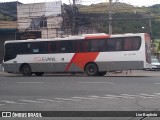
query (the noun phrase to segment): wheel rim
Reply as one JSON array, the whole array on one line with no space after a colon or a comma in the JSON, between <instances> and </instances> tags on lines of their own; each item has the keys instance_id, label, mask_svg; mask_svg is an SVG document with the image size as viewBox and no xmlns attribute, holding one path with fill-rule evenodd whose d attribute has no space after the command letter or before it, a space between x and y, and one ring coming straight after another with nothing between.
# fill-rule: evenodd
<instances>
[{"instance_id":1,"label":"wheel rim","mask_svg":"<svg viewBox=\"0 0 160 120\"><path fill-rule=\"evenodd\" d=\"M94 67L90 66L89 69L89 73L94 73Z\"/></svg>"},{"instance_id":2,"label":"wheel rim","mask_svg":"<svg viewBox=\"0 0 160 120\"><path fill-rule=\"evenodd\" d=\"M29 71L29 68L24 68L24 72L26 75Z\"/></svg>"}]
</instances>

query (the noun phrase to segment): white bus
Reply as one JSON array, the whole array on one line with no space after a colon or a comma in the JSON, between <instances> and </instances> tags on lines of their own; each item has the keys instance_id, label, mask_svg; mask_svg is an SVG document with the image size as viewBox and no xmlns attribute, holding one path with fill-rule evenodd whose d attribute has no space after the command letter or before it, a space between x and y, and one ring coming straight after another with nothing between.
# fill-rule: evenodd
<instances>
[{"instance_id":1,"label":"white bus","mask_svg":"<svg viewBox=\"0 0 160 120\"><path fill-rule=\"evenodd\" d=\"M47 72L52 73L57 73L61 72L65 73L84 72L89 76L101 76L105 75L107 71L126 70L151 68L151 57L150 38L148 34L144 33L138 33L134 34L130 33L126 34L109 35L103 33L99 34L87 34L79 36L72 36L64 38L44 39L38 39L18 40L6 41L4 45L4 59L3 61L4 71L11 73L21 73L25 76L30 76L33 74L40 76Z\"/></svg>"}]
</instances>

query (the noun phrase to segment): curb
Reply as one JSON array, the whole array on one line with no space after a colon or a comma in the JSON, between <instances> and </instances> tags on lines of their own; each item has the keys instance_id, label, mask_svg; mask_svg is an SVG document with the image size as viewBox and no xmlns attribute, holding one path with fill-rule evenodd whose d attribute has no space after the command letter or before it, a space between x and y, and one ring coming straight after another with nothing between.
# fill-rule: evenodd
<instances>
[{"instance_id":1,"label":"curb","mask_svg":"<svg viewBox=\"0 0 160 120\"><path fill-rule=\"evenodd\" d=\"M126 73L126 71L124 71L120 72L122 71L118 72L120 71L114 72L110 72L105 75L107 77L160 77L160 71L155 71L157 72L153 71L148 71L138 70L134 70L130 73L131 72ZM14 74L1 71L0 72L0 77L16 76L20 76L22 74ZM52 73L54 74L50 73L52 74L45 74L45 76L52 75L54 76L56 74ZM62 74L57 74L60 75ZM76 76L75 74L74 76Z\"/></svg>"}]
</instances>

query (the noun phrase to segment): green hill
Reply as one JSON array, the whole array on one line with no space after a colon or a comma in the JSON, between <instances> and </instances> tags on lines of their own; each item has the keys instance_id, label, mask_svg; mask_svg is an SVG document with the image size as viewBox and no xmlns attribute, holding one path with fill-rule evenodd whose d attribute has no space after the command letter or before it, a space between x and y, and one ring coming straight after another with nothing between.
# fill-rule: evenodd
<instances>
[{"instance_id":1,"label":"green hill","mask_svg":"<svg viewBox=\"0 0 160 120\"><path fill-rule=\"evenodd\" d=\"M135 7L131 5L122 3L112 3L112 8L113 26L113 34L116 33L130 33L146 32L152 35L152 38L160 38L160 4L151 6L149 7ZM109 7L108 3L101 3L97 4L93 4L89 6L81 6L79 9L80 12L85 13L91 14L95 13L100 15L100 17L102 13L106 14L106 18L103 20L102 21L104 25L102 27L99 32L104 32L108 33L108 17ZM151 31L149 28L149 18L151 21ZM142 29L143 28L145 29Z\"/></svg>"}]
</instances>

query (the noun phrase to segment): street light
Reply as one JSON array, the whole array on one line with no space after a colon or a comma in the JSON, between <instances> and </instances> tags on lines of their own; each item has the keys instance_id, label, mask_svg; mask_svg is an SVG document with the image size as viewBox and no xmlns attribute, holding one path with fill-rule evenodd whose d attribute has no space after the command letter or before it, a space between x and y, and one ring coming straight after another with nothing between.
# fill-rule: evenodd
<instances>
[{"instance_id":1,"label":"street light","mask_svg":"<svg viewBox=\"0 0 160 120\"><path fill-rule=\"evenodd\" d=\"M142 29L146 28L147 27L143 27L142 25Z\"/></svg>"}]
</instances>

